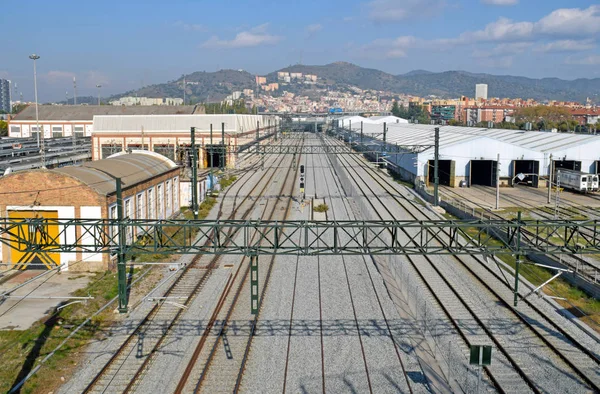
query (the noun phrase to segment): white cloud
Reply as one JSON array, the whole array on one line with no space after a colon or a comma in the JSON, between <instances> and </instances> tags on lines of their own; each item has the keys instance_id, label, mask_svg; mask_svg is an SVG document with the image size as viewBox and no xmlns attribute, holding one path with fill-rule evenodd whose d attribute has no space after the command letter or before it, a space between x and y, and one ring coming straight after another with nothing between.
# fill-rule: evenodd
<instances>
[{"instance_id":1,"label":"white cloud","mask_svg":"<svg viewBox=\"0 0 600 394\"><path fill-rule=\"evenodd\" d=\"M388 23L397 22L412 18L419 18L430 17L441 12L446 4L445 0L373 0L366 5L369 9L369 18L375 22Z\"/></svg>"},{"instance_id":2,"label":"white cloud","mask_svg":"<svg viewBox=\"0 0 600 394\"><path fill-rule=\"evenodd\" d=\"M41 77L50 83L62 82L64 80L72 80L75 76L76 74L72 72L67 71L63 71L55 70L54 71L50 71L43 75Z\"/></svg>"},{"instance_id":3,"label":"white cloud","mask_svg":"<svg viewBox=\"0 0 600 394\"><path fill-rule=\"evenodd\" d=\"M593 66L600 65L600 55L592 55L585 57L581 58L577 57L578 58L569 57L565 62L566 64L573 65L584 65Z\"/></svg>"},{"instance_id":4,"label":"white cloud","mask_svg":"<svg viewBox=\"0 0 600 394\"><path fill-rule=\"evenodd\" d=\"M408 49L415 47L418 44L426 45L427 41L419 39L413 36L402 36L394 39L379 39L372 42L359 48L358 51L361 56L367 58L391 59L405 57Z\"/></svg>"},{"instance_id":5,"label":"white cloud","mask_svg":"<svg viewBox=\"0 0 600 394\"><path fill-rule=\"evenodd\" d=\"M500 57L514 55L523 53L532 47L534 43L528 42L518 42L514 43L505 43L497 45L491 50L475 50L472 55L475 58L487 58Z\"/></svg>"},{"instance_id":6,"label":"white cloud","mask_svg":"<svg viewBox=\"0 0 600 394\"><path fill-rule=\"evenodd\" d=\"M222 40L217 36L213 36L200 46L204 48L238 48L253 47L263 45L272 45L280 42L283 38L279 36L272 35L267 33L268 24L263 24L246 31L239 32L232 40Z\"/></svg>"},{"instance_id":7,"label":"white cloud","mask_svg":"<svg viewBox=\"0 0 600 394\"><path fill-rule=\"evenodd\" d=\"M0 70L0 78L7 79L9 78L9 73L6 71Z\"/></svg>"},{"instance_id":8,"label":"white cloud","mask_svg":"<svg viewBox=\"0 0 600 394\"><path fill-rule=\"evenodd\" d=\"M310 35L314 34L322 30L323 28L324 27L320 24L313 24L309 25L305 28L306 32Z\"/></svg>"},{"instance_id":9,"label":"white cloud","mask_svg":"<svg viewBox=\"0 0 600 394\"><path fill-rule=\"evenodd\" d=\"M548 35L569 36L579 36L584 37L600 33L600 5L593 5L586 9L580 9L576 8L568 9L558 9L546 16L536 23L536 29L539 33Z\"/></svg>"},{"instance_id":10,"label":"white cloud","mask_svg":"<svg viewBox=\"0 0 600 394\"><path fill-rule=\"evenodd\" d=\"M508 6L515 5L519 3L519 0L481 0L482 3L491 5Z\"/></svg>"},{"instance_id":11,"label":"white cloud","mask_svg":"<svg viewBox=\"0 0 600 394\"><path fill-rule=\"evenodd\" d=\"M584 40L560 40L547 43L534 49L538 52L575 52L593 49L596 47L596 43L590 39Z\"/></svg>"},{"instance_id":12,"label":"white cloud","mask_svg":"<svg viewBox=\"0 0 600 394\"><path fill-rule=\"evenodd\" d=\"M199 24L192 24L186 23L182 21L178 21L174 23L174 26L181 28L184 30L188 31L205 32L209 30L206 26Z\"/></svg>"},{"instance_id":13,"label":"white cloud","mask_svg":"<svg viewBox=\"0 0 600 394\"><path fill-rule=\"evenodd\" d=\"M507 18L501 17L496 21L489 24L482 30L462 33L459 37L459 41L466 42L502 41L514 41L530 39L533 34L534 27L534 23L530 22L515 22Z\"/></svg>"}]
</instances>

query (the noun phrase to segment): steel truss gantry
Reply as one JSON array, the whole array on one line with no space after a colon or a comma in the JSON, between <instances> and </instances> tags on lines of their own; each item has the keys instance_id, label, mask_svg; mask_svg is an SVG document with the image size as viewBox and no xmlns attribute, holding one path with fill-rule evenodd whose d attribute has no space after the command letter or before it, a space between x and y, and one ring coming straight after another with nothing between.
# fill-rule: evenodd
<instances>
[{"instance_id":1,"label":"steel truss gantry","mask_svg":"<svg viewBox=\"0 0 600 394\"><path fill-rule=\"evenodd\" d=\"M4 246L21 252L25 256L53 253L110 253L119 255L119 261L124 263L124 256L129 253L243 255L255 258L259 255L452 255L515 255L518 263L521 256L529 254L600 254L600 220L571 221L567 220L536 221L528 220L461 220L391 221L284 221L192 220L92 219L2 218L0 222L0 241ZM120 311L126 311L126 286L120 286ZM515 283L515 305L517 298L519 264L517 264ZM119 269L119 282L125 283L124 269Z\"/></svg>"}]
</instances>

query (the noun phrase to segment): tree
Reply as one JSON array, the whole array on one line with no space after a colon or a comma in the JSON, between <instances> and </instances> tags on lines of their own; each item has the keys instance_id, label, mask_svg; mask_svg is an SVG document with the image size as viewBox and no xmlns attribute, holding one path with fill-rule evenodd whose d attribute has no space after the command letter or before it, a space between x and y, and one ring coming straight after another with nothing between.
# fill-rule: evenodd
<instances>
[{"instance_id":1,"label":"tree","mask_svg":"<svg viewBox=\"0 0 600 394\"><path fill-rule=\"evenodd\" d=\"M0 136L3 137L8 135L8 124L4 120L0 120Z\"/></svg>"},{"instance_id":2,"label":"tree","mask_svg":"<svg viewBox=\"0 0 600 394\"><path fill-rule=\"evenodd\" d=\"M393 104L391 112L392 112L393 116L400 117L402 117L400 111L400 107L399 109L398 102L396 101L394 101Z\"/></svg>"},{"instance_id":3,"label":"tree","mask_svg":"<svg viewBox=\"0 0 600 394\"><path fill-rule=\"evenodd\" d=\"M520 128L524 129L527 122L531 123L534 129L543 130L559 129L561 131L566 131L573 130L577 123L567 108L548 106L537 106L533 107L520 108L515 111L514 116L516 123Z\"/></svg>"},{"instance_id":4,"label":"tree","mask_svg":"<svg viewBox=\"0 0 600 394\"><path fill-rule=\"evenodd\" d=\"M27 104L20 103L18 104L14 104L12 108L12 114L17 114L19 113L29 105Z\"/></svg>"}]
</instances>

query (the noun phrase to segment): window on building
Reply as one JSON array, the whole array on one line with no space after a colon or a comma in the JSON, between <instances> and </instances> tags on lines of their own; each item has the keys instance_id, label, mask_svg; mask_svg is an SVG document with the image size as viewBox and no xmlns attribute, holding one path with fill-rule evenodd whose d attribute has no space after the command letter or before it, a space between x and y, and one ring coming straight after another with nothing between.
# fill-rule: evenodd
<instances>
[{"instance_id":1,"label":"window on building","mask_svg":"<svg viewBox=\"0 0 600 394\"><path fill-rule=\"evenodd\" d=\"M15 137L19 137L21 134L21 130L20 126L11 126L10 129L10 136Z\"/></svg>"},{"instance_id":2,"label":"window on building","mask_svg":"<svg viewBox=\"0 0 600 394\"><path fill-rule=\"evenodd\" d=\"M53 138L58 138L63 137L63 130L62 126L52 126L52 134Z\"/></svg>"},{"instance_id":3,"label":"window on building","mask_svg":"<svg viewBox=\"0 0 600 394\"><path fill-rule=\"evenodd\" d=\"M125 200L124 205L125 215L124 215L126 219L132 219L132 199L130 198ZM131 226L127 226L126 229L126 242L127 244L131 244L133 239L133 230Z\"/></svg>"},{"instance_id":4,"label":"window on building","mask_svg":"<svg viewBox=\"0 0 600 394\"><path fill-rule=\"evenodd\" d=\"M82 126L75 126L74 129L74 133L76 138L80 138L84 137L84 127Z\"/></svg>"},{"instance_id":5,"label":"window on building","mask_svg":"<svg viewBox=\"0 0 600 394\"><path fill-rule=\"evenodd\" d=\"M164 219L164 193L162 185L158 185L157 188L157 202L158 214L157 218L160 219Z\"/></svg>"},{"instance_id":6,"label":"window on building","mask_svg":"<svg viewBox=\"0 0 600 394\"><path fill-rule=\"evenodd\" d=\"M179 199L179 180L176 176L173 180L173 201L174 199L173 207L174 211L179 211L180 204Z\"/></svg>"},{"instance_id":7,"label":"window on building","mask_svg":"<svg viewBox=\"0 0 600 394\"><path fill-rule=\"evenodd\" d=\"M154 188L150 188L149 190L148 188L148 218L151 219L156 219L156 205L155 199Z\"/></svg>"},{"instance_id":8,"label":"window on building","mask_svg":"<svg viewBox=\"0 0 600 394\"><path fill-rule=\"evenodd\" d=\"M122 145L120 144L102 144L101 147L102 159L104 159L110 156L115 153L121 152L122 150Z\"/></svg>"},{"instance_id":9,"label":"window on building","mask_svg":"<svg viewBox=\"0 0 600 394\"><path fill-rule=\"evenodd\" d=\"M166 215L167 217L171 215L172 211L171 212L172 202L171 185L171 181L166 181L165 185L166 203Z\"/></svg>"}]
</instances>

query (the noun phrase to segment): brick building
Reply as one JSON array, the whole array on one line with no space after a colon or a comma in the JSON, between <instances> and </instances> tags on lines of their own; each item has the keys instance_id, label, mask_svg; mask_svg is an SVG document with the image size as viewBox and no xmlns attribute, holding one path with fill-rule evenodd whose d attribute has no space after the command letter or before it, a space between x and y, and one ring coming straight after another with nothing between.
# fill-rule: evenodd
<instances>
[{"instance_id":1,"label":"brick building","mask_svg":"<svg viewBox=\"0 0 600 394\"><path fill-rule=\"evenodd\" d=\"M0 178L0 190L4 193L0 202L0 211L5 217L16 218L26 218L37 217L68 219L74 218L93 219L117 218L116 191L116 178L122 178L123 216L138 219L165 219L178 214L180 210L180 168L173 161L156 153L143 151L135 151L131 153L118 153L108 159L86 163L80 166L65 167L53 170L36 170L19 172ZM110 253L50 253L38 256L26 256L22 253L0 243L0 255L2 262L16 264L17 262L43 264L50 268L59 264L64 269L79 271L102 271L112 267ZM82 234L82 229L77 228L61 237L61 242L71 242ZM135 229L129 229L126 237L128 242L133 242L136 238ZM51 228L49 232L58 234L59 230L57 225L55 230ZM22 231L29 231L26 227Z\"/></svg>"}]
</instances>

